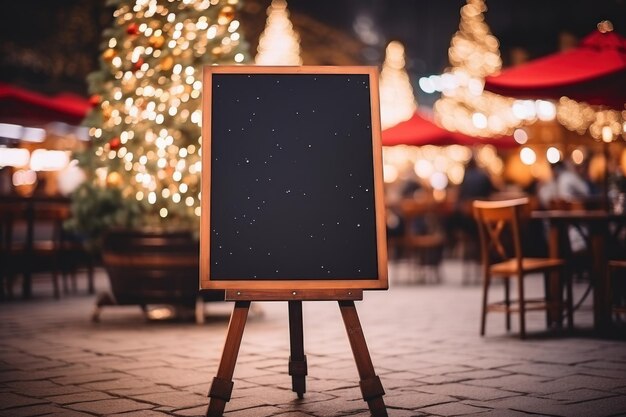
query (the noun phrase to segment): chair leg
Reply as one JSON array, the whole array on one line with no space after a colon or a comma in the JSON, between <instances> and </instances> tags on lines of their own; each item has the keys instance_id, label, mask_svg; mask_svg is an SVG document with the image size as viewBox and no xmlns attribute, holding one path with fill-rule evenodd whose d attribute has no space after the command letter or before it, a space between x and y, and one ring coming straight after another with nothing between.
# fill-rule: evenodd
<instances>
[{"instance_id":1,"label":"chair leg","mask_svg":"<svg viewBox=\"0 0 626 417\"><path fill-rule=\"evenodd\" d=\"M518 275L517 279L518 281L518 287L519 309L520 331L520 338L524 340L526 336L525 327L525 308L524 283L523 275Z\"/></svg>"},{"instance_id":2,"label":"chair leg","mask_svg":"<svg viewBox=\"0 0 626 417\"><path fill-rule=\"evenodd\" d=\"M504 280L505 301L506 309L505 315L506 325L506 330L509 331L511 330L511 323L510 300L510 277L505 277Z\"/></svg>"},{"instance_id":3,"label":"chair leg","mask_svg":"<svg viewBox=\"0 0 626 417\"><path fill-rule=\"evenodd\" d=\"M94 267L93 262L91 258L89 258L87 268L88 291L88 294L94 294L95 292L94 279Z\"/></svg>"},{"instance_id":4,"label":"chair leg","mask_svg":"<svg viewBox=\"0 0 626 417\"><path fill-rule=\"evenodd\" d=\"M490 276L486 273L483 280L483 294L482 303L481 320L480 335L484 337L486 324L487 304L488 293L490 282Z\"/></svg>"},{"instance_id":5,"label":"chair leg","mask_svg":"<svg viewBox=\"0 0 626 417\"><path fill-rule=\"evenodd\" d=\"M573 292L571 275L567 274L562 269L561 273L564 277L566 289L566 293L567 301L566 299L567 321L568 329L572 331L574 327L573 310Z\"/></svg>"},{"instance_id":6,"label":"chair leg","mask_svg":"<svg viewBox=\"0 0 626 417\"><path fill-rule=\"evenodd\" d=\"M77 293L77 284L76 269L72 269L70 272L70 276L71 282L72 293L75 294Z\"/></svg>"},{"instance_id":7,"label":"chair leg","mask_svg":"<svg viewBox=\"0 0 626 417\"><path fill-rule=\"evenodd\" d=\"M60 296L60 291L59 284L58 273L56 269L52 272L53 288L54 298L59 300Z\"/></svg>"},{"instance_id":8,"label":"chair leg","mask_svg":"<svg viewBox=\"0 0 626 417\"><path fill-rule=\"evenodd\" d=\"M68 278L67 275L66 271L63 271L62 274L62 280L63 292L65 295L69 294L69 288L67 278Z\"/></svg>"}]
</instances>

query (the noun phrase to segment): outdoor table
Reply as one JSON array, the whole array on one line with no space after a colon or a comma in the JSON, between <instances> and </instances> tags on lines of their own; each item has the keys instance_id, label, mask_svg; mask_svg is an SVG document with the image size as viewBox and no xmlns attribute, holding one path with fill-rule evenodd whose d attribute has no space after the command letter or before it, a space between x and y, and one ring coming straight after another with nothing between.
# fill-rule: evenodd
<instances>
[{"instance_id":1,"label":"outdoor table","mask_svg":"<svg viewBox=\"0 0 626 417\"><path fill-rule=\"evenodd\" d=\"M36 225L38 214L41 210L53 208L59 209L63 212L69 212L70 198L59 196L36 196L25 197L14 195L8 196L0 196L0 217L3 217L10 210L19 214L13 221L23 220L26 226L24 240L24 248L26 257L30 260L24 264L22 287L22 296L25 300L32 297L32 283L34 244L36 237ZM4 242L7 246L6 250L10 251L10 246L13 242ZM56 221L63 221L66 215L61 215ZM4 223L5 218L0 218L0 222ZM11 227L9 224L4 226Z\"/></svg>"},{"instance_id":2,"label":"outdoor table","mask_svg":"<svg viewBox=\"0 0 626 417\"><path fill-rule=\"evenodd\" d=\"M585 239L592 258L591 277L593 288L593 307L594 329L601 333L605 333L611 328L611 298L610 279L607 268L608 263L606 242L611 235L610 224L617 225L612 233L617 234L626 223L626 215L613 213L603 210L544 210L531 212L531 218L545 220L549 223L548 237L549 257L559 258L565 249L560 246L560 240L566 235L569 226L574 226L578 228L585 227L587 230ZM550 297L560 296L561 288L549 288Z\"/></svg>"}]
</instances>

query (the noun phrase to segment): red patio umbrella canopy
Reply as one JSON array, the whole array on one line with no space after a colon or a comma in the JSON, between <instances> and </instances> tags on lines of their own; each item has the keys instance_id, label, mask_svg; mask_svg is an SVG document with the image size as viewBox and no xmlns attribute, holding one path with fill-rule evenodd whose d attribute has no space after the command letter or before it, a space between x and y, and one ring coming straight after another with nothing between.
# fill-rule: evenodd
<instances>
[{"instance_id":1,"label":"red patio umbrella canopy","mask_svg":"<svg viewBox=\"0 0 626 417\"><path fill-rule=\"evenodd\" d=\"M412 118L387 129L382 132L382 142L384 146L391 146L404 144L417 146L432 145L443 146L456 144L465 146L486 145L493 145L499 148L513 148L518 146L512 137L486 138L475 137L456 132L451 132L443 128L415 113Z\"/></svg>"},{"instance_id":2,"label":"red patio umbrella canopy","mask_svg":"<svg viewBox=\"0 0 626 417\"><path fill-rule=\"evenodd\" d=\"M503 71L498 75L486 77L484 89L503 95L522 98L550 98L557 99L563 96L579 101L608 106L618 109L623 109L626 102L626 39L614 32L603 33L599 31L595 31L582 40L576 48L563 52L550 55Z\"/></svg>"},{"instance_id":3,"label":"red patio umbrella canopy","mask_svg":"<svg viewBox=\"0 0 626 417\"><path fill-rule=\"evenodd\" d=\"M61 94L54 96L48 96L7 84L0 83L0 121L9 122L29 122L44 123L58 121L76 125L80 123L92 106L86 98L71 94Z\"/></svg>"}]
</instances>

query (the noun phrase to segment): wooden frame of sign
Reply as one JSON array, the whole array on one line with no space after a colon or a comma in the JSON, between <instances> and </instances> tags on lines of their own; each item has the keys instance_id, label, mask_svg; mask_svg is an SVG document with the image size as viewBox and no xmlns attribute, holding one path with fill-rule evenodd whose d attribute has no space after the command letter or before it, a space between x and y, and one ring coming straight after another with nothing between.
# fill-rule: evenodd
<instances>
[{"instance_id":1,"label":"wooden frame of sign","mask_svg":"<svg viewBox=\"0 0 626 417\"><path fill-rule=\"evenodd\" d=\"M371 67L306 67L208 66L203 69L202 178L200 248L200 290L225 290L225 298L235 303L219 368L211 386L208 416L221 416L233 389L232 377L251 301L288 301L289 307L291 353L289 367L294 392L303 398L307 368L303 343L302 300L338 300L359 373L362 394L374 416L386 416L383 387L373 368L354 302L362 299L363 290L383 290L388 288L385 213L383 195L382 158L377 68Z\"/></svg>"}]
</instances>

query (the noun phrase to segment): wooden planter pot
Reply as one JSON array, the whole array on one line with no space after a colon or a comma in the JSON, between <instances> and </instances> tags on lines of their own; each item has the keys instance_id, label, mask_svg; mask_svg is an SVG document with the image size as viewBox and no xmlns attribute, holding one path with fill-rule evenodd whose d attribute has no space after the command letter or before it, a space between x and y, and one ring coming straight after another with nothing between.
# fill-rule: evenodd
<instances>
[{"instance_id":1,"label":"wooden planter pot","mask_svg":"<svg viewBox=\"0 0 626 417\"><path fill-rule=\"evenodd\" d=\"M188 310L196 308L196 321L201 322L204 317L202 301L223 300L223 292L199 292L199 242L187 231L139 230L120 229L111 231L104 237L102 259L110 281L111 293L101 294L98 298L93 320L98 322L101 307L108 305L139 305L146 313L148 305L165 304Z\"/></svg>"}]
</instances>

